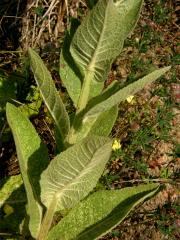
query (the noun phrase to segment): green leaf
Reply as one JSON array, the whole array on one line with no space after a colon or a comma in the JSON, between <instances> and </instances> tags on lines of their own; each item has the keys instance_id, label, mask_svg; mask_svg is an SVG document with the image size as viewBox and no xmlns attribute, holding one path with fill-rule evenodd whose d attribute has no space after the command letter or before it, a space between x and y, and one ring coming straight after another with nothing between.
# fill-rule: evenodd
<instances>
[{"instance_id":1,"label":"green leaf","mask_svg":"<svg viewBox=\"0 0 180 240\"><path fill-rule=\"evenodd\" d=\"M95 120L92 125L88 134L90 135L92 134L102 136L109 136L117 118L118 114L118 106L116 105L109 109L107 111L103 112L98 116L94 117ZM96 105L98 101L107 98L117 91L118 88L119 90L119 84L116 82L118 81L115 81L109 85L103 92L102 94L90 100L90 105ZM82 125L87 125L88 121L93 121L91 120L94 119L90 117L87 121L83 122Z\"/></svg>"},{"instance_id":2,"label":"green leaf","mask_svg":"<svg viewBox=\"0 0 180 240\"><path fill-rule=\"evenodd\" d=\"M3 205L11 195L13 191L17 190L23 183L21 176L22 175L15 175L17 176L12 176L8 178L6 178L0 181L0 209Z\"/></svg>"},{"instance_id":3,"label":"green leaf","mask_svg":"<svg viewBox=\"0 0 180 240\"><path fill-rule=\"evenodd\" d=\"M21 224L26 214L25 211L25 205L27 201L25 192L21 175L17 175L15 176L11 176L0 181L0 231L9 233L13 231L14 232L19 233L20 228L20 224ZM5 210L5 206L11 207L12 211L13 212L7 213Z\"/></svg>"},{"instance_id":4,"label":"green leaf","mask_svg":"<svg viewBox=\"0 0 180 240\"><path fill-rule=\"evenodd\" d=\"M105 100L99 103L93 107L85 114L84 121L86 121L86 118L90 117L97 116L101 113L120 103L122 101L126 100L129 96L133 95L142 89L148 84L152 83L153 82L170 69L170 67L165 67L154 71L146 76L135 82L121 89L111 96Z\"/></svg>"},{"instance_id":5,"label":"green leaf","mask_svg":"<svg viewBox=\"0 0 180 240\"><path fill-rule=\"evenodd\" d=\"M80 119L78 117L80 116L75 116L74 122L76 129L72 127L72 130L71 130L69 135L67 139L67 143L71 145L75 144L81 141L86 137L87 137L91 129L97 120L99 118L96 116L91 117L93 118L88 118L87 121L82 123L81 116Z\"/></svg>"},{"instance_id":6,"label":"green leaf","mask_svg":"<svg viewBox=\"0 0 180 240\"><path fill-rule=\"evenodd\" d=\"M82 95L79 101L79 106L80 110L85 107L89 96L95 96L99 94L103 87L104 83L106 79L111 66L112 62L119 54L122 49L124 41L128 35L134 27L139 17L139 13L142 5L142 0L125 0L99 0L93 9L87 16L81 25L77 30L72 41L70 49L72 56L82 70L84 75L83 85L82 90Z\"/></svg>"},{"instance_id":7,"label":"green leaf","mask_svg":"<svg viewBox=\"0 0 180 240\"><path fill-rule=\"evenodd\" d=\"M34 50L30 49L29 50L30 62L32 70L34 74L35 79L38 86L42 95L44 101L52 117L59 132L59 133L64 140L69 131L70 125L69 118L59 94L56 89L50 74L43 62L39 56Z\"/></svg>"},{"instance_id":8,"label":"green leaf","mask_svg":"<svg viewBox=\"0 0 180 240\"><path fill-rule=\"evenodd\" d=\"M24 104L19 107L22 113L28 117L28 118L38 115L39 113L40 108L42 103L42 99L38 88L34 86L31 86L28 94L26 98L27 104Z\"/></svg>"},{"instance_id":9,"label":"green leaf","mask_svg":"<svg viewBox=\"0 0 180 240\"><path fill-rule=\"evenodd\" d=\"M114 227L118 225L128 214L136 205L142 202L153 195L159 190L159 186L156 184L149 184L147 185L142 185L135 187L130 187L119 190L105 190L93 193L93 194L83 201L79 203L70 211L68 215L61 220L49 233L48 240L91 240L96 239L110 231Z\"/></svg>"},{"instance_id":10,"label":"green leaf","mask_svg":"<svg viewBox=\"0 0 180 240\"><path fill-rule=\"evenodd\" d=\"M117 105L106 111L102 113L101 113L95 122L90 130L89 134L91 135L92 134L102 136L109 136L109 135L111 132L117 118L118 114L118 107Z\"/></svg>"},{"instance_id":11,"label":"green leaf","mask_svg":"<svg viewBox=\"0 0 180 240\"><path fill-rule=\"evenodd\" d=\"M106 100L117 92L122 88L122 85L116 80L114 81L106 88L105 88L101 94L89 100L88 104L86 108L85 110L84 108L84 112L81 112L80 115L82 115L82 116L93 107L97 105L97 104L102 102Z\"/></svg>"},{"instance_id":12,"label":"green leaf","mask_svg":"<svg viewBox=\"0 0 180 240\"><path fill-rule=\"evenodd\" d=\"M108 138L100 137L96 136L92 136L85 139L81 142L70 147L67 150L56 156L54 160L52 160L47 169L43 172L40 183L41 185L41 199L44 205L48 208L53 205L52 202L57 203L57 210L61 210L73 207L76 203L82 199L95 187L97 182L101 175L110 156L112 147L112 141Z\"/></svg>"},{"instance_id":13,"label":"green leaf","mask_svg":"<svg viewBox=\"0 0 180 240\"><path fill-rule=\"evenodd\" d=\"M68 32L67 30L66 35L64 41L62 50L60 56L60 66L59 73L61 77L61 79L63 83L66 88L68 93L72 100L75 106L77 107L77 103L80 95L81 89L81 82L83 78L82 74L77 65L72 57L69 48L70 50L70 45L73 37L76 30L79 25L79 23L77 20L73 19L71 22L71 30Z\"/></svg>"},{"instance_id":14,"label":"green leaf","mask_svg":"<svg viewBox=\"0 0 180 240\"><path fill-rule=\"evenodd\" d=\"M40 204L40 186L39 182L41 174L48 164L48 154L47 149L40 139L36 131L30 121L22 114L20 110L11 104L8 103L6 108L7 118L9 124L11 128L14 138L16 146L17 154L21 172L27 196L28 204L28 214L30 218L29 228L33 237L36 237L39 230L42 216L42 208Z\"/></svg>"},{"instance_id":15,"label":"green leaf","mask_svg":"<svg viewBox=\"0 0 180 240\"><path fill-rule=\"evenodd\" d=\"M81 141L83 139L89 135L108 136L110 133L112 129L117 118L118 112L118 108L116 105L109 110L100 114L99 116L91 117L93 118L88 118L88 120L84 122L83 123L73 134L69 140L68 144L74 144Z\"/></svg>"},{"instance_id":16,"label":"green leaf","mask_svg":"<svg viewBox=\"0 0 180 240\"><path fill-rule=\"evenodd\" d=\"M118 112L117 106L115 106L111 108L113 109L108 110L105 112L100 114L100 116L95 116L87 118L86 119L83 123L84 111L80 112L75 118L73 124L73 130L75 130L69 133L71 133L68 137L67 141L69 144L73 144L78 142L80 141L88 135L94 134L93 135L107 136L109 135L116 120ZM89 109L93 106L105 99L109 97L118 90L119 90L119 83L118 85L116 80L113 83L106 88L100 96L97 96L91 99L88 105Z\"/></svg>"}]
</instances>

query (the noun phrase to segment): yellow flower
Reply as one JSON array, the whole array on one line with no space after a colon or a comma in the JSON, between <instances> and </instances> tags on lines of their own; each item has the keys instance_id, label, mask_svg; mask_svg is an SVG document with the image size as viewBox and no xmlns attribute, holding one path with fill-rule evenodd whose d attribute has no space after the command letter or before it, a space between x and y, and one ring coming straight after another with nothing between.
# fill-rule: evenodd
<instances>
[{"instance_id":1,"label":"yellow flower","mask_svg":"<svg viewBox=\"0 0 180 240\"><path fill-rule=\"evenodd\" d=\"M13 207L9 206L11 205L5 204L3 208L4 214L5 212L5 217L6 217L13 213L14 211Z\"/></svg>"},{"instance_id":2,"label":"yellow flower","mask_svg":"<svg viewBox=\"0 0 180 240\"><path fill-rule=\"evenodd\" d=\"M129 103L133 104L134 102L134 96L130 95L132 96L130 96L126 99L128 103Z\"/></svg>"},{"instance_id":3,"label":"yellow flower","mask_svg":"<svg viewBox=\"0 0 180 240\"><path fill-rule=\"evenodd\" d=\"M112 147L113 150L115 151L121 148L121 145L119 141L118 140L114 140Z\"/></svg>"}]
</instances>

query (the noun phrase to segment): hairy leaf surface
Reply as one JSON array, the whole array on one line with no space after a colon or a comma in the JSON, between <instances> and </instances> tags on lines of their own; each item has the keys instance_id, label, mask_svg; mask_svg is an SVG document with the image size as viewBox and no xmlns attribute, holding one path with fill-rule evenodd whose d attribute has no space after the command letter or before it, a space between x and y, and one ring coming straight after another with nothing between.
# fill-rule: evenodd
<instances>
[{"instance_id":1,"label":"hairy leaf surface","mask_svg":"<svg viewBox=\"0 0 180 240\"><path fill-rule=\"evenodd\" d=\"M102 113L98 116L94 116L85 119L87 120L83 122L84 112L82 112L76 116L74 121L73 124L74 131L72 135L66 140L71 144L73 144L79 142L89 134L97 135L102 136L107 136L109 135L116 120L118 114L118 110L117 106L115 106L110 109ZM119 84L115 81L105 89L102 94L91 99L88 105L89 109L93 106L105 99L106 99L119 90Z\"/></svg>"},{"instance_id":2,"label":"hairy leaf surface","mask_svg":"<svg viewBox=\"0 0 180 240\"><path fill-rule=\"evenodd\" d=\"M47 208L52 205L52 201L57 202L57 210L60 210L73 207L75 203L76 203L82 199L95 187L98 180L99 179L110 156L112 147L112 141L108 138L100 137L96 136L92 136L85 139L80 143L68 148L68 149L57 156L51 162L46 171L43 172L40 184L41 184L41 197L42 201Z\"/></svg>"},{"instance_id":3,"label":"hairy leaf surface","mask_svg":"<svg viewBox=\"0 0 180 240\"><path fill-rule=\"evenodd\" d=\"M48 154L47 149L40 139L36 131L30 121L22 114L20 110L11 104L8 103L6 109L7 115L7 119L12 131L14 138L16 146L17 154L23 180L27 196L28 204L28 214L30 218L29 228L33 237L36 237L39 230L42 216L42 208L40 204L39 205L40 199L40 184L39 186L40 175L47 166L49 161L48 160Z\"/></svg>"},{"instance_id":4,"label":"hairy leaf surface","mask_svg":"<svg viewBox=\"0 0 180 240\"><path fill-rule=\"evenodd\" d=\"M146 76L135 82L121 89L111 96L105 100L99 103L90 109L85 115L85 119L93 116L98 115L102 112L106 111L112 107L118 104L122 101L126 100L129 96L133 95L143 88L148 84L152 83L153 82L170 69L170 67L164 67L164 68L156 70Z\"/></svg>"},{"instance_id":5,"label":"hairy leaf surface","mask_svg":"<svg viewBox=\"0 0 180 240\"><path fill-rule=\"evenodd\" d=\"M68 92L68 93L72 100L75 106L77 107L77 105L81 90L81 84L83 77L81 72L71 55L70 50L70 45L73 37L76 30L79 25L79 22L75 19L73 19L72 18L70 31L67 31L66 34L61 52L60 57L60 66L59 71L61 78L62 81Z\"/></svg>"},{"instance_id":6,"label":"hairy leaf surface","mask_svg":"<svg viewBox=\"0 0 180 240\"><path fill-rule=\"evenodd\" d=\"M77 62L84 73L85 78L84 79L85 85L89 85L89 91L90 92L86 93L92 97L100 93L96 88L98 85L98 89L103 88L103 83L106 79L112 62L119 54L122 49L124 41L127 36L133 29L139 17L139 13L142 5L142 0L125 0L99 0L93 9L87 16L81 25L77 30L74 36L71 46L70 50L73 58Z\"/></svg>"},{"instance_id":7,"label":"hairy leaf surface","mask_svg":"<svg viewBox=\"0 0 180 240\"><path fill-rule=\"evenodd\" d=\"M82 123L81 127L75 132L74 138L74 142L78 142L84 138L89 135L108 136L110 134L118 115L118 108L119 107L115 106L110 109L104 112L103 112L99 115L88 119L86 122Z\"/></svg>"},{"instance_id":8,"label":"hairy leaf surface","mask_svg":"<svg viewBox=\"0 0 180 240\"><path fill-rule=\"evenodd\" d=\"M70 211L68 215L61 220L55 227L53 227L48 236L48 240L86 240L91 240L96 239L101 236L105 234L121 222L136 205L143 201L157 192L159 188L157 184L148 184L146 185L142 185L135 187L130 187L119 190L107 190L96 192L91 195L85 200L76 205L75 208Z\"/></svg>"},{"instance_id":9,"label":"hairy leaf surface","mask_svg":"<svg viewBox=\"0 0 180 240\"><path fill-rule=\"evenodd\" d=\"M62 137L64 139L68 133L70 127L69 118L59 94L56 89L50 74L43 62L39 56L34 50L30 49L29 48L29 52L31 67L34 74L35 79L38 86L42 95L44 101L52 117L59 132L59 133Z\"/></svg>"},{"instance_id":10,"label":"hairy leaf surface","mask_svg":"<svg viewBox=\"0 0 180 240\"><path fill-rule=\"evenodd\" d=\"M106 111L102 113L101 113L91 128L89 133L90 135L93 134L101 136L109 136L109 135L111 132L117 118L118 114L118 107L117 105Z\"/></svg>"},{"instance_id":11,"label":"hairy leaf surface","mask_svg":"<svg viewBox=\"0 0 180 240\"><path fill-rule=\"evenodd\" d=\"M69 144L73 144L77 143L81 141L86 137L92 135L104 136L108 137L113 127L118 115L118 108L119 107L115 106L108 110L102 113L98 116L95 116L91 118L88 118L86 122L84 122L73 132L72 136L68 139L67 140ZM74 120L78 122L78 118Z\"/></svg>"}]
</instances>

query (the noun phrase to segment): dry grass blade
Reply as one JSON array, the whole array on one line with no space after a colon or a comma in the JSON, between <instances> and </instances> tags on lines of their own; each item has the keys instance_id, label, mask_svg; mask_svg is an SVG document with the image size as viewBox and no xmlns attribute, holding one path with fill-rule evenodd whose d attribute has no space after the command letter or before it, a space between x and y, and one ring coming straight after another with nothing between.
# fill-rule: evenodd
<instances>
[{"instance_id":1,"label":"dry grass blade","mask_svg":"<svg viewBox=\"0 0 180 240\"><path fill-rule=\"evenodd\" d=\"M28 47L32 47L34 48L38 46L43 48L47 42L55 43L57 45L57 40L64 31L64 17L68 23L69 15L68 0L45 0L41 1L37 0L28 1L25 15L22 22L23 27L22 28L22 36L21 41L23 49L27 50Z\"/></svg>"}]
</instances>

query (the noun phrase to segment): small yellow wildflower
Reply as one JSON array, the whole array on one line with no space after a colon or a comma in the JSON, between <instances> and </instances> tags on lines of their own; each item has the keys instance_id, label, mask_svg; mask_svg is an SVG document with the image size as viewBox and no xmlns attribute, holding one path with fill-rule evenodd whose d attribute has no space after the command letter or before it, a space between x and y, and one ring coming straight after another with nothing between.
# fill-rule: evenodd
<instances>
[{"instance_id":1,"label":"small yellow wildflower","mask_svg":"<svg viewBox=\"0 0 180 240\"><path fill-rule=\"evenodd\" d=\"M119 141L118 140L114 140L112 147L113 150L115 151L121 148L121 145Z\"/></svg>"},{"instance_id":2,"label":"small yellow wildflower","mask_svg":"<svg viewBox=\"0 0 180 240\"><path fill-rule=\"evenodd\" d=\"M126 99L128 103L129 103L133 104L134 102L134 96L130 95L132 96L130 96Z\"/></svg>"},{"instance_id":3,"label":"small yellow wildflower","mask_svg":"<svg viewBox=\"0 0 180 240\"><path fill-rule=\"evenodd\" d=\"M14 211L13 206L12 208L9 204L5 204L3 208L4 214L5 212L5 217L6 217L13 213Z\"/></svg>"}]
</instances>

